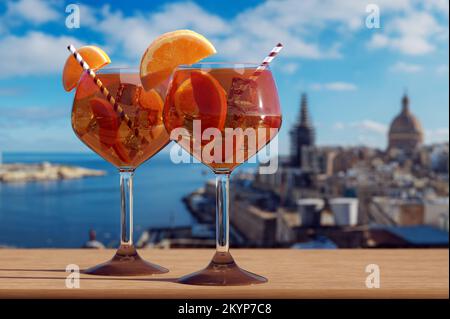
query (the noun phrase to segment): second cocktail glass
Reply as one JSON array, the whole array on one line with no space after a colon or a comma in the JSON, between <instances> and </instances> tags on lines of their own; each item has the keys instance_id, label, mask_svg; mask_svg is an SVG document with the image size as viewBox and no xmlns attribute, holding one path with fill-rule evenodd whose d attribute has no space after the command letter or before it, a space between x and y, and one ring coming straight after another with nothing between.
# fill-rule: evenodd
<instances>
[{"instance_id":1,"label":"second cocktail glass","mask_svg":"<svg viewBox=\"0 0 450 319\"><path fill-rule=\"evenodd\" d=\"M229 176L236 167L254 155L274 137L281 125L281 114L276 86L269 67L255 76L258 64L200 63L199 64L179 66L173 73L164 108L164 123L173 140L193 156L213 170L216 175L216 252L210 264L204 269L179 279L180 283L200 285L245 285L267 282L266 278L241 269L234 261L229 251Z\"/></svg>"},{"instance_id":2,"label":"second cocktail glass","mask_svg":"<svg viewBox=\"0 0 450 319\"><path fill-rule=\"evenodd\" d=\"M161 84L151 90L147 91L142 88L138 70L121 68L119 69L102 69L97 72L97 76L110 93L120 105L120 110L115 109L89 75L84 71L78 84L72 108L72 127L78 138L107 161L119 169L120 177L121 205L121 230L120 245L115 255L110 261L88 269L84 273L96 275L131 276L164 273L169 270L146 261L139 256L133 243L133 176L135 169L162 149L169 141L169 136L162 121L163 100L165 96L167 87L166 83Z\"/></svg>"}]
</instances>

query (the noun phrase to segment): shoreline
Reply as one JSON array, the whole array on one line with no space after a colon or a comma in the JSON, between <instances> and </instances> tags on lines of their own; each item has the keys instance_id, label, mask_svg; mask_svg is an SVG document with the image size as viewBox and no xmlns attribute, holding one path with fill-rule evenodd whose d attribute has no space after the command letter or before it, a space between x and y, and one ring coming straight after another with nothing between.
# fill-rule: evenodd
<instances>
[{"instance_id":1,"label":"shoreline","mask_svg":"<svg viewBox=\"0 0 450 319\"><path fill-rule=\"evenodd\" d=\"M45 181L65 180L70 179L77 179L87 177L103 176L106 175L106 171L100 170L83 168L82 167L58 164L52 164L48 162L43 162L41 163L35 163L31 164L17 163L0 164L0 183L21 183Z\"/></svg>"}]
</instances>

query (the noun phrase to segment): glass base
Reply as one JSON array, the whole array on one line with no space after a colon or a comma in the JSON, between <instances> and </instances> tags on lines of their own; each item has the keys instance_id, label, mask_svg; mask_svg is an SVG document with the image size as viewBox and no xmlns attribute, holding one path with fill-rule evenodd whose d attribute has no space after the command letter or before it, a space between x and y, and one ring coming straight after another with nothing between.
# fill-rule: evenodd
<instances>
[{"instance_id":1,"label":"glass base","mask_svg":"<svg viewBox=\"0 0 450 319\"><path fill-rule=\"evenodd\" d=\"M265 277L260 276L242 269L237 265L229 252L224 253L216 252L212 260L206 268L197 272L181 277L178 281L178 283L194 285L225 286L231 286L248 285L264 283L268 281Z\"/></svg>"},{"instance_id":2,"label":"glass base","mask_svg":"<svg viewBox=\"0 0 450 319\"><path fill-rule=\"evenodd\" d=\"M125 245L121 245L111 260L96 266L86 269L82 273L91 275L114 276L137 276L159 274L166 273L170 270L155 264L153 264L142 259L137 252L134 246Z\"/></svg>"}]
</instances>

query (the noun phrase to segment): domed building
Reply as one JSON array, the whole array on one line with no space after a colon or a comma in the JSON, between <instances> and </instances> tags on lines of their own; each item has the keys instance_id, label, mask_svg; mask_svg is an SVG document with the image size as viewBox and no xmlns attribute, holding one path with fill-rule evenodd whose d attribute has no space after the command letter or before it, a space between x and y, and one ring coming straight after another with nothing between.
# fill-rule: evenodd
<instances>
[{"instance_id":1,"label":"domed building","mask_svg":"<svg viewBox=\"0 0 450 319\"><path fill-rule=\"evenodd\" d=\"M423 130L421 125L417 118L412 113L409 106L410 102L409 97L405 94L402 99L402 109L399 115L395 117L391 124L388 135L388 150L397 149L404 151L406 153L413 153L423 142Z\"/></svg>"}]
</instances>

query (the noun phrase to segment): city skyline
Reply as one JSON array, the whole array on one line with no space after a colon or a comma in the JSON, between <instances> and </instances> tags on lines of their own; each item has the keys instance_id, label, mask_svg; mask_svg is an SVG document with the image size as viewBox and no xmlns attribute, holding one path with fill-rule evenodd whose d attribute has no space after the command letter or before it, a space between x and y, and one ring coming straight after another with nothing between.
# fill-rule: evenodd
<instances>
[{"instance_id":1,"label":"city skyline","mask_svg":"<svg viewBox=\"0 0 450 319\"><path fill-rule=\"evenodd\" d=\"M304 92L308 93L310 117L316 131L317 145L366 145L385 149L387 145L387 132L392 119L401 111L401 99L406 88L411 101L411 110L421 122L425 133L425 144L448 140L448 83L448 1L432 1L422 4L417 1L377 1L381 16L381 29L368 29L365 25L367 1L306 1L301 3L289 1L257 1L235 2L231 5L202 1L159 2L153 6L146 6L137 2L117 3L109 6L102 2L81 2L80 29L68 29L64 26L66 1L47 2L36 0L8 1L0 5L0 59L3 72L0 76L0 109L3 115L0 121L0 151L89 151L74 135L70 125L70 112L73 96L62 89L61 72L67 53L65 47L70 41L77 45L96 44L104 48L111 57L114 65L137 65L145 48L158 34L175 29L191 28L210 38L219 52L209 60L244 61L260 61L276 42L283 41L285 48L272 66L277 83L283 112L283 124L279 137L280 153L287 154L289 149L289 132L300 112L300 95Z\"/></svg>"}]
</instances>

